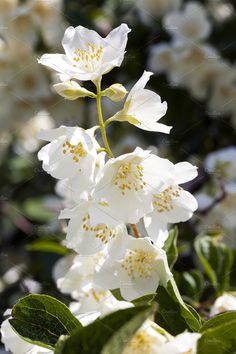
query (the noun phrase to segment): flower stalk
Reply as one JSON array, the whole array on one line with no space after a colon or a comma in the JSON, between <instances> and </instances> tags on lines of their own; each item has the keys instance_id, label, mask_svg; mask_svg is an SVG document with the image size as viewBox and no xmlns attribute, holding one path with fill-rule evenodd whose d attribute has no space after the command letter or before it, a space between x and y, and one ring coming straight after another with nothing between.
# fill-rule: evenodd
<instances>
[{"instance_id":1,"label":"flower stalk","mask_svg":"<svg viewBox=\"0 0 236 354\"><path fill-rule=\"evenodd\" d=\"M101 105L101 99L102 95L101 88L101 80L99 80L96 82L97 92L96 100L97 104L97 110L99 122L99 126L101 131L102 138L104 145L104 146L109 157L112 158L113 156L113 154L109 145L108 138L107 140L106 130L103 118L102 110Z\"/></svg>"}]
</instances>

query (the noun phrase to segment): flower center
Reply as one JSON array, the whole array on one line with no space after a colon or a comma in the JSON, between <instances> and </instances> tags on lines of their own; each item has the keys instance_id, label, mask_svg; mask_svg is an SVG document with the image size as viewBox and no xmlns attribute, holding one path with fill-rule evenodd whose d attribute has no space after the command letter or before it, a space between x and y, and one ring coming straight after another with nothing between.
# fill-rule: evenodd
<instances>
[{"instance_id":1,"label":"flower center","mask_svg":"<svg viewBox=\"0 0 236 354\"><path fill-rule=\"evenodd\" d=\"M153 353L153 346L154 346L156 342L155 340L147 331L143 330L144 331L139 331L132 339L127 346L124 351L123 354L130 354L128 353L136 354L140 354L147 353L145 354Z\"/></svg>"},{"instance_id":2,"label":"flower center","mask_svg":"<svg viewBox=\"0 0 236 354\"><path fill-rule=\"evenodd\" d=\"M182 188L178 186L174 187L175 186L170 186L167 188L159 194L154 194L153 197L153 204L156 211L160 213L165 212L167 212L173 210L174 206L173 205L173 200L174 200L179 197L180 197L180 193L182 189Z\"/></svg>"},{"instance_id":3,"label":"flower center","mask_svg":"<svg viewBox=\"0 0 236 354\"><path fill-rule=\"evenodd\" d=\"M90 292L85 295L86 297L90 297L90 296L98 303L106 299L107 297L107 291L98 291L92 288Z\"/></svg>"},{"instance_id":4,"label":"flower center","mask_svg":"<svg viewBox=\"0 0 236 354\"><path fill-rule=\"evenodd\" d=\"M153 263L155 255L154 254L150 252L146 252L142 250L129 250L125 258L122 263L121 267L127 272L128 276L134 280L135 280L139 278L148 278L151 276L153 269Z\"/></svg>"},{"instance_id":5,"label":"flower center","mask_svg":"<svg viewBox=\"0 0 236 354\"><path fill-rule=\"evenodd\" d=\"M107 244L108 243L110 239L115 237L115 233L114 229L108 227L106 224L102 223L98 224L94 226L91 226L90 221L90 216L88 213L83 217L82 222L83 220L83 225L82 227L84 231L90 234L95 235L95 237L99 239L105 244Z\"/></svg>"},{"instance_id":6,"label":"flower center","mask_svg":"<svg viewBox=\"0 0 236 354\"><path fill-rule=\"evenodd\" d=\"M93 71L96 66L100 60L101 59L104 48L101 46L98 47L92 43L86 43L87 49L84 49L78 48L74 50L74 54L73 61L83 67L87 72Z\"/></svg>"},{"instance_id":7,"label":"flower center","mask_svg":"<svg viewBox=\"0 0 236 354\"><path fill-rule=\"evenodd\" d=\"M82 143L81 142L76 145L71 145L67 139L64 144L63 142L63 154L68 154L69 152L72 156L73 161L77 163L80 161L80 158L86 157L87 153L84 148Z\"/></svg>"},{"instance_id":8,"label":"flower center","mask_svg":"<svg viewBox=\"0 0 236 354\"><path fill-rule=\"evenodd\" d=\"M143 181L143 168L141 165L132 163L133 162L128 162L121 165L118 170L114 180L114 184L119 188L123 196L124 194L125 196L125 191L138 191L143 189L146 184L147 183Z\"/></svg>"}]
</instances>

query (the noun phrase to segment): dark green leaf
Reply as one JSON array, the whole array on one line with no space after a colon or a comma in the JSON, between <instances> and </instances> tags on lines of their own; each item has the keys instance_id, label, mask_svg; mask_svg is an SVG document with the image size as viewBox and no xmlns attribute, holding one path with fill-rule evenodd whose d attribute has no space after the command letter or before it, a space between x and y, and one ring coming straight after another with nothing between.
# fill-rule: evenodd
<instances>
[{"instance_id":1,"label":"dark green leaf","mask_svg":"<svg viewBox=\"0 0 236 354\"><path fill-rule=\"evenodd\" d=\"M189 270L191 271L179 273L175 272L175 278L176 280L182 296L183 296L189 299L189 301L196 301L198 302L203 292L205 284L204 278L201 272L197 270Z\"/></svg>"},{"instance_id":2,"label":"dark green leaf","mask_svg":"<svg viewBox=\"0 0 236 354\"><path fill-rule=\"evenodd\" d=\"M100 354L121 354L123 350L136 331L137 331L146 319L153 313L154 309L152 306L140 306L118 311L96 321L85 327L75 331L69 339L65 341L63 349L59 354Z\"/></svg>"},{"instance_id":3,"label":"dark green leaf","mask_svg":"<svg viewBox=\"0 0 236 354\"><path fill-rule=\"evenodd\" d=\"M56 343L61 335L70 334L74 329L82 327L79 321L75 318L64 304L52 297L45 295L30 295L19 300L12 309L12 319L9 320L13 328L20 336L33 343L48 347L53 347Z\"/></svg>"},{"instance_id":4,"label":"dark green leaf","mask_svg":"<svg viewBox=\"0 0 236 354\"><path fill-rule=\"evenodd\" d=\"M124 301L124 299L121 294L120 291L120 289L119 288L111 290L112 293L115 298L120 301Z\"/></svg>"},{"instance_id":5,"label":"dark green leaf","mask_svg":"<svg viewBox=\"0 0 236 354\"><path fill-rule=\"evenodd\" d=\"M178 233L178 229L179 228L175 227L174 228L170 230L168 238L165 242L163 249L166 251L168 262L170 269L172 269L177 259L178 255L177 242Z\"/></svg>"},{"instance_id":6,"label":"dark green leaf","mask_svg":"<svg viewBox=\"0 0 236 354\"><path fill-rule=\"evenodd\" d=\"M177 287L173 279L171 282L170 280L166 288L162 287L158 287L156 299L155 300L159 303L158 311L156 315L156 321L160 326L164 328L169 332L174 335L178 334L186 330L195 331L197 332L201 326L201 320L199 316L195 310L189 306L184 303L180 295Z\"/></svg>"},{"instance_id":7,"label":"dark green leaf","mask_svg":"<svg viewBox=\"0 0 236 354\"><path fill-rule=\"evenodd\" d=\"M148 294L134 300L131 302L136 306L138 306L151 305L154 300L155 300L156 294L156 293L152 294Z\"/></svg>"},{"instance_id":8,"label":"dark green leaf","mask_svg":"<svg viewBox=\"0 0 236 354\"><path fill-rule=\"evenodd\" d=\"M198 343L198 349L197 354L229 354L233 353L236 349L236 311L231 311L231 312L220 314L209 320L203 325L201 329L202 335Z\"/></svg>"},{"instance_id":9,"label":"dark green leaf","mask_svg":"<svg viewBox=\"0 0 236 354\"><path fill-rule=\"evenodd\" d=\"M195 249L200 262L212 284L216 289L220 292L229 288L229 283L230 271L232 266L233 260L233 256L231 250L223 243L218 241L217 237L206 235L199 235L196 239L194 243Z\"/></svg>"}]
</instances>

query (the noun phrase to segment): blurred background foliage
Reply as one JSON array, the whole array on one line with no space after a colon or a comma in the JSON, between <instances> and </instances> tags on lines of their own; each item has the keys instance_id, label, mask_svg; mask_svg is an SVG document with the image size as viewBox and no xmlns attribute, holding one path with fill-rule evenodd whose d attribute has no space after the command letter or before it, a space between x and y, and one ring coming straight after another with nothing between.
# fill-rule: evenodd
<instances>
[{"instance_id":1,"label":"blurred background foliage","mask_svg":"<svg viewBox=\"0 0 236 354\"><path fill-rule=\"evenodd\" d=\"M59 244L63 237L63 225L57 219L57 215L62 205L60 198L55 194L55 180L43 171L37 157L38 143L29 149L26 143L31 136L38 132L26 123L40 111L47 111L52 116L53 126L64 124L91 126L96 118L93 105L85 99L82 103L66 103L50 91L52 79L46 70L39 68L45 73L49 93L45 96L32 100L26 96L18 101L9 99L9 108L5 109L4 102L6 96L3 92L5 81L1 78L0 102L0 123L1 127L0 142L0 162L1 166L0 183L0 228L1 232L0 241L0 297L1 315L20 297L30 292L44 292L61 298L52 279L52 265L67 251ZM199 168L199 176L189 187L190 192L198 192L210 179L203 167L203 162L208 153L235 144L236 138L235 125L231 122L236 119L232 114L221 114L212 115L207 108L207 100L199 100L193 97L187 88L171 85L166 74L162 73L152 77L149 86L161 96L168 104L168 111L162 122L174 127L169 136L147 132L126 124L113 123L109 128L109 138L114 151L118 153L130 151L136 146L157 148L162 157L167 157L174 162L185 160L195 163ZM104 35L124 21L133 30L130 34L125 59L121 68L116 68L103 78L103 88L115 82L121 82L129 89L148 66L150 47L171 39L170 34L163 28L162 17L151 13L149 20L144 21L135 1L131 0L99 0L95 1L85 0L64 0L57 15L64 28L69 25L75 26L82 25L95 30ZM203 270L193 246L193 241L199 230L195 227L194 220L179 226L179 256L174 268L180 289L187 300L197 303L206 302L215 291L212 282ZM207 41L218 50L221 56L231 64L235 75L236 43L235 39L236 27L235 13L236 5L234 1L207 1L200 1L207 8L218 5L224 5L231 13L222 20L213 19L213 12L209 11L212 23L212 31ZM44 52L61 52L60 40L53 45L44 39L38 27L36 32L36 40L31 44L32 50L25 54L36 58ZM104 99L104 113L107 118L118 105ZM19 101L30 105L33 112L29 113L27 108L21 112L18 107ZM13 81L21 80L18 71ZM26 6L26 0L17 6ZM5 42L4 32L1 36ZM203 212L199 217L205 217Z\"/></svg>"}]
</instances>

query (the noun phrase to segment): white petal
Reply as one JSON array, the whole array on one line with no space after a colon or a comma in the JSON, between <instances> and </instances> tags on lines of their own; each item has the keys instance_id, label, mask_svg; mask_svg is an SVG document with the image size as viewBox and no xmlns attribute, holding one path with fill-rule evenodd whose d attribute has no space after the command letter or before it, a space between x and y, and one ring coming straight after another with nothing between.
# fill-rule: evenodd
<instances>
[{"instance_id":1,"label":"white petal","mask_svg":"<svg viewBox=\"0 0 236 354\"><path fill-rule=\"evenodd\" d=\"M144 88L149 80L151 76L152 74L153 76L153 73L148 71L144 71L144 72L140 78L132 88L130 92L128 97L133 94L134 94L135 91L138 91L144 89Z\"/></svg>"},{"instance_id":2,"label":"white petal","mask_svg":"<svg viewBox=\"0 0 236 354\"><path fill-rule=\"evenodd\" d=\"M180 193L180 197L173 201L173 210L169 211L163 213L166 220L171 223L185 222L186 221L192 217L194 211L197 209L198 205L196 200L191 193L188 192L184 190L183 189Z\"/></svg>"},{"instance_id":3,"label":"white petal","mask_svg":"<svg viewBox=\"0 0 236 354\"><path fill-rule=\"evenodd\" d=\"M181 162L176 164L175 163L174 168L175 180L176 184L180 184L185 183L192 180L197 177L198 173L197 171L197 167L187 162Z\"/></svg>"},{"instance_id":4,"label":"white petal","mask_svg":"<svg viewBox=\"0 0 236 354\"><path fill-rule=\"evenodd\" d=\"M148 215L144 217L144 224L147 231L148 235L154 242L156 247L162 248L164 244L164 243L168 237L167 223L165 219L158 217L157 213L154 211Z\"/></svg>"}]
</instances>

